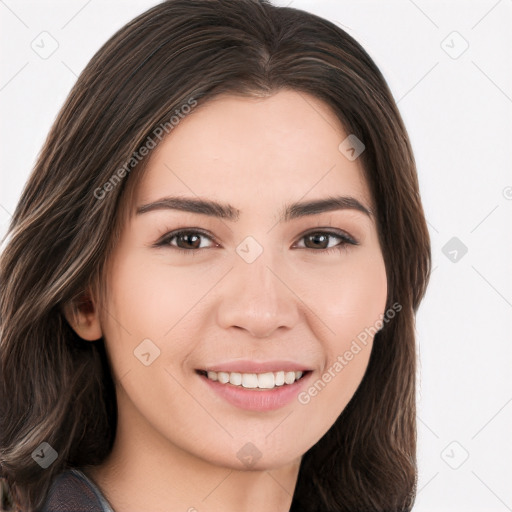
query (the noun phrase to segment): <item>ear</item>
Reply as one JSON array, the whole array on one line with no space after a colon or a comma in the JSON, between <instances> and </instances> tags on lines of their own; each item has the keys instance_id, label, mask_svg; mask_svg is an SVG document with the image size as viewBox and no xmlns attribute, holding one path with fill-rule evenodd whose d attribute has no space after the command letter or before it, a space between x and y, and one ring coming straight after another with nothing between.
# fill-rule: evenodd
<instances>
[{"instance_id":1,"label":"ear","mask_svg":"<svg viewBox=\"0 0 512 512\"><path fill-rule=\"evenodd\" d=\"M97 307L89 289L73 300L65 304L62 309L65 317L69 324L80 338L89 341L95 341L100 339L103 335Z\"/></svg>"}]
</instances>

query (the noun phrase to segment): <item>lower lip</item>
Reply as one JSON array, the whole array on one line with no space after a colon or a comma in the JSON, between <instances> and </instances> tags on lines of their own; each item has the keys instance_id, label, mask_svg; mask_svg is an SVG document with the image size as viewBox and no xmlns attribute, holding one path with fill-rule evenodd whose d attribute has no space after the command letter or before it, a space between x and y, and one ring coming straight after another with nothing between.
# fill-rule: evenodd
<instances>
[{"instance_id":1,"label":"lower lip","mask_svg":"<svg viewBox=\"0 0 512 512\"><path fill-rule=\"evenodd\" d=\"M296 398L312 373L308 372L299 380L293 383L265 390L249 389L229 384L222 384L217 381L212 380L203 375L199 375L211 388L215 392L229 403L239 408L252 411L270 411L279 409L288 404Z\"/></svg>"}]
</instances>

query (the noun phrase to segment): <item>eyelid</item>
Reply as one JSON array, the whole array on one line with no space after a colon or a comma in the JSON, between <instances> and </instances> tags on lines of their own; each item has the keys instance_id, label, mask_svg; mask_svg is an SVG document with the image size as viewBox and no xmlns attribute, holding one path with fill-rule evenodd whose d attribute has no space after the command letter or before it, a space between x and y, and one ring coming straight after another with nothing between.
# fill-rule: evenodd
<instances>
[{"instance_id":1,"label":"eyelid","mask_svg":"<svg viewBox=\"0 0 512 512\"><path fill-rule=\"evenodd\" d=\"M318 233L330 235L339 238L345 242L354 245L359 245L359 241L354 237L347 232L343 230L339 229L327 228L318 227L307 231L299 236L299 240L309 235Z\"/></svg>"},{"instance_id":2,"label":"eyelid","mask_svg":"<svg viewBox=\"0 0 512 512\"><path fill-rule=\"evenodd\" d=\"M169 242L172 239L179 235L184 233L189 234L191 233L200 235L211 240L214 244L219 245L214 236L208 232L200 228L178 228L180 229L173 230L166 233L157 240L153 245L153 247L161 247L166 245L170 246ZM175 246L171 246L176 249L181 250L192 252L195 251L192 249L184 249ZM198 249L194 249L197 251Z\"/></svg>"},{"instance_id":3,"label":"eyelid","mask_svg":"<svg viewBox=\"0 0 512 512\"><path fill-rule=\"evenodd\" d=\"M327 252L334 249L343 247L346 245L359 245L358 241L346 231L340 229L326 228L319 226L302 233L297 240L301 241L306 237L313 234L325 234L339 239L340 243L330 248L318 249L304 247L304 249L311 250L317 252ZM179 251L192 253L208 248L184 249L177 246L171 246L169 241L182 234L197 234L211 240L213 244L218 246L219 244L214 236L208 232L200 228L180 228L169 232L160 237L158 241L153 244L153 247L161 247L168 246ZM296 247L297 243L296 241L293 247Z\"/></svg>"}]
</instances>

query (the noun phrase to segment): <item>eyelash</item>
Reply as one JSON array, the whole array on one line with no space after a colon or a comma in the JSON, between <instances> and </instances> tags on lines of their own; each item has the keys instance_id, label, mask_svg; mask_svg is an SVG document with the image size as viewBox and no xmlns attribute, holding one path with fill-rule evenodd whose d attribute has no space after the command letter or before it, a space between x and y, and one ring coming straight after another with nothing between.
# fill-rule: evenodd
<instances>
[{"instance_id":1,"label":"eyelash","mask_svg":"<svg viewBox=\"0 0 512 512\"><path fill-rule=\"evenodd\" d=\"M306 233L300 237L299 241L311 235L326 235L339 239L340 243L333 247L321 249L317 249L305 247L301 248L309 251L320 252L324 254L329 254L333 252L337 252L347 249L347 245L360 245L357 241L347 234L343 232L335 232L323 230L314 230ZM210 235L203 231L198 229L182 229L164 235L159 241L154 244L155 247L172 247L172 249L188 255L195 255L199 251L207 248L185 249L170 244L171 240L185 234L199 235L207 238L215 243L215 241Z\"/></svg>"}]
</instances>

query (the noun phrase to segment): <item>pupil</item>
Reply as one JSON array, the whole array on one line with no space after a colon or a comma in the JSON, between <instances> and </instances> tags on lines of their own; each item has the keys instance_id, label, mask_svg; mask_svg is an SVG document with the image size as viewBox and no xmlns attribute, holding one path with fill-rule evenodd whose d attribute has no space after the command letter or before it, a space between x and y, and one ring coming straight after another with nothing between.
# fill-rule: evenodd
<instances>
[{"instance_id":1,"label":"pupil","mask_svg":"<svg viewBox=\"0 0 512 512\"><path fill-rule=\"evenodd\" d=\"M186 234L181 236L185 240L185 244L186 244L193 246L195 248L198 246L197 242L199 239L200 238L196 235L192 235Z\"/></svg>"},{"instance_id":2,"label":"pupil","mask_svg":"<svg viewBox=\"0 0 512 512\"><path fill-rule=\"evenodd\" d=\"M327 239L326 235L322 234L314 234L309 237L313 242L314 246L318 247L320 245L324 246Z\"/></svg>"}]
</instances>

